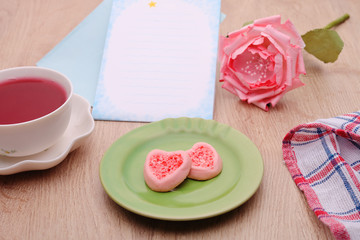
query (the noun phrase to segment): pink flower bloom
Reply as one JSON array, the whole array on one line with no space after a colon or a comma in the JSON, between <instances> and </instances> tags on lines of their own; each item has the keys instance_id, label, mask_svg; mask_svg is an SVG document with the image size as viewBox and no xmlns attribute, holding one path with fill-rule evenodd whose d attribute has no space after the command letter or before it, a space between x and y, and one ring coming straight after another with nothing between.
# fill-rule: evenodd
<instances>
[{"instance_id":1,"label":"pink flower bloom","mask_svg":"<svg viewBox=\"0 0 360 240\"><path fill-rule=\"evenodd\" d=\"M219 55L221 63L220 74L220 81L224 81L223 88L238 96L241 100L255 105L267 111L269 105L275 106L282 96L287 92L303 85L299 78L299 74L306 74L302 54L302 50L305 45L301 37L297 32L293 24L288 20L281 25L281 16L273 16L271 17L255 20L253 24L248 25L237 31L227 34L229 36L220 38L220 51Z\"/></svg>"}]
</instances>

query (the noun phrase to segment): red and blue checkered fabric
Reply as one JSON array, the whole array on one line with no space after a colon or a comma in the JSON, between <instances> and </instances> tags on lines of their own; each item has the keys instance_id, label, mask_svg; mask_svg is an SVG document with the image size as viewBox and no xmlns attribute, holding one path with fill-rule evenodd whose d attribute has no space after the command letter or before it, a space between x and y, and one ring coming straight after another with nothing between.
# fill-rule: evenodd
<instances>
[{"instance_id":1,"label":"red and blue checkered fabric","mask_svg":"<svg viewBox=\"0 0 360 240\"><path fill-rule=\"evenodd\" d=\"M321 119L311 123L300 125L290 131L285 137L283 141L283 154L285 162L292 177L299 189L304 192L309 205L319 219L329 227L336 239L360 239L360 112L356 112L328 119Z\"/></svg>"}]
</instances>

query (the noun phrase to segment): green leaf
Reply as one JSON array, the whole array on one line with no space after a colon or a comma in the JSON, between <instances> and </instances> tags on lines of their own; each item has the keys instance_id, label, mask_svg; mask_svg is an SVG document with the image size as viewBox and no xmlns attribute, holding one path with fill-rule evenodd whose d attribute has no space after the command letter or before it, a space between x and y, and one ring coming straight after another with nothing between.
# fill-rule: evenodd
<instances>
[{"instance_id":1,"label":"green leaf","mask_svg":"<svg viewBox=\"0 0 360 240\"><path fill-rule=\"evenodd\" d=\"M247 21L249 22L245 22L242 27L245 27L246 26L254 23L254 21Z\"/></svg>"},{"instance_id":2,"label":"green leaf","mask_svg":"<svg viewBox=\"0 0 360 240\"><path fill-rule=\"evenodd\" d=\"M313 55L317 58L326 63L331 62L335 62L343 48L344 44L337 32L333 30L329 29L314 29L301 36L306 45L305 50L309 53Z\"/></svg>"}]
</instances>

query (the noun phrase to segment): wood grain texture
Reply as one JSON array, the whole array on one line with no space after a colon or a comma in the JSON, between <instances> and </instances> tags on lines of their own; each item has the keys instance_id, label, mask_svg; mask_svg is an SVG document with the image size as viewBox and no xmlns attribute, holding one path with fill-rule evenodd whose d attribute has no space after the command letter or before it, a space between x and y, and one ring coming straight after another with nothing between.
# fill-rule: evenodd
<instances>
[{"instance_id":1,"label":"wood grain texture","mask_svg":"<svg viewBox=\"0 0 360 240\"><path fill-rule=\"evenodd\" d=\"M356 0L341 1L335 0L302 1L288 0L264 0L252 1L222 0L222 10L227 16L220 28L221 35L239 28L247 21L276 14L281 14L284 20L290 18L302 35L309 30L322 27L331 21L345 13L349 13L351 18L336 29L346 44L336 64L323 64L304 51L304 56L307 72L301 79L306 85L286 94L276 107L266 112L240 101L234 96L221 88L221 84L217 81L214 119L222 123L229 125L245 134L258 146L263 157L265 168L263 181L257 193L245 204L226 214L205 220L189 222L171 222L148 219L131 213L115 204L105 193L99 179L99 163L107 148L119 137L145 123L111 122L97 121L95 129L84 145L72 153L60 164L52 169L21 173L8 176L0 176L0 239L193 239L333 239L329 229L320 222L309 208L303 195L296 187L283 161L281 147L282 139L289 130L299 124L355 111L360 109L360 49L358 42L360 35L358 24L360 20L360 1ZM17 66L33 65L60 41L88 14L102 1L98 0L0 0L0 69Z\"/></svg>"}]
</instances>

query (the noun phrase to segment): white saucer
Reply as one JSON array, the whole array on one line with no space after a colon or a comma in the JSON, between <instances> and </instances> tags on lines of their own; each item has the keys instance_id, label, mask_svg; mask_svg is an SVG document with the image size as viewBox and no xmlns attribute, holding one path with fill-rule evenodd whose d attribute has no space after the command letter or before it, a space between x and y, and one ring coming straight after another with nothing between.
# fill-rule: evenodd
<instances>
[{"instance_id":1,"label":"white saucer","mask_svg":"<svg viewBox=\"0 0 360 240\"><path fill-rule=\"evenodd\" d=\"M69 153L81 145L86 138L93 131L95 123L91 113L91 106L84 98L75 94L73 96L73 102L71 118L67 129L64 134L55 145L40 153L23 157L10 157L0 156L0 175L7 175L30 170L41 170L50 168L55 166L62 162Z\"/></svg>"}]
</instances>

